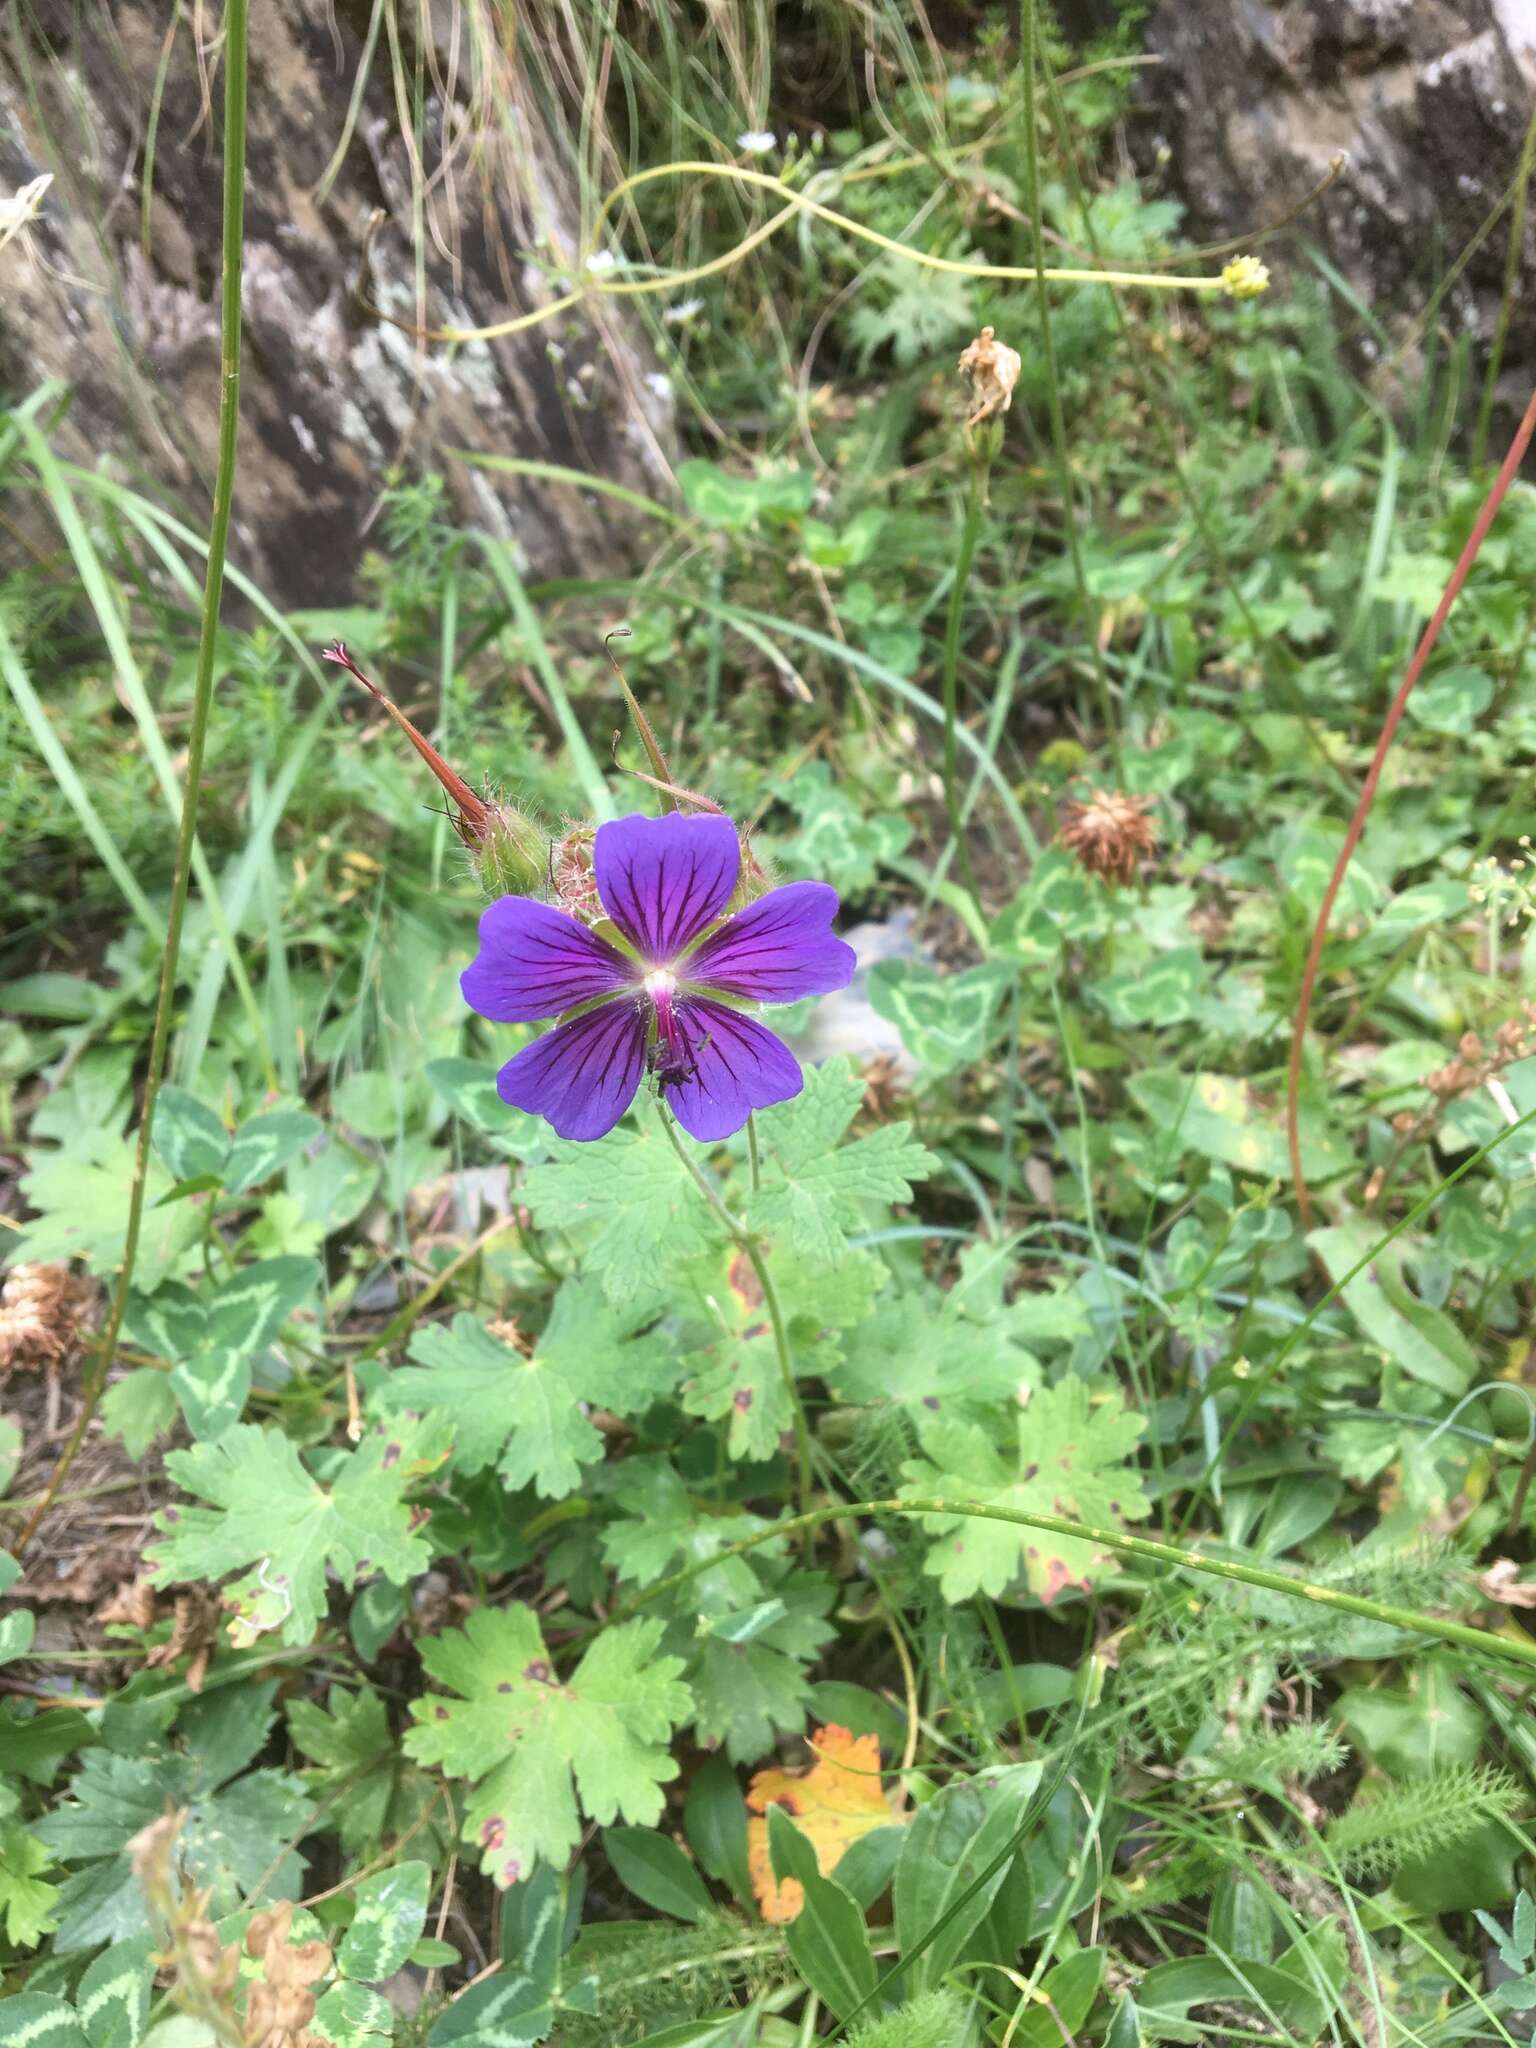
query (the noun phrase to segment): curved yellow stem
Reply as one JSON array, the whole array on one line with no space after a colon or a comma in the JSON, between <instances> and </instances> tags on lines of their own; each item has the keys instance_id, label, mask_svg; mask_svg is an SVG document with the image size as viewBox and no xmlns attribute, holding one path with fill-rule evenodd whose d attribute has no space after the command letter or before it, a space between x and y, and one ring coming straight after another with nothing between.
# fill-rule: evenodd
<instances>
[{"instance_id":1,"label":"curved yellow stem","mask_svg":"<svg viewBox=\"0 0 1536 2048\"><path fill-rule=\"evenodd\" d=\"M528 313L480 327L423 327L390 314L364 298L363 305L372 316L421 340L450 343L487 341L526 331L582 304L590 296L644 296L669 292L730 270L798 214L810 216L889 255L934 272L1010 282L1057 283L1242 295L1226 272L1203 276L1083 268L998 265L936 255L900 242L790 186L780 177L742 165L696 160L683 160L633 173L612 189L601 202L579 259L583 285ZM724 178L778 195L785 205L723 254L688 268L631 278L592 274L589 269L605 221L630 193L657 180L682 176Z\"/></svg>"}]
</instances>

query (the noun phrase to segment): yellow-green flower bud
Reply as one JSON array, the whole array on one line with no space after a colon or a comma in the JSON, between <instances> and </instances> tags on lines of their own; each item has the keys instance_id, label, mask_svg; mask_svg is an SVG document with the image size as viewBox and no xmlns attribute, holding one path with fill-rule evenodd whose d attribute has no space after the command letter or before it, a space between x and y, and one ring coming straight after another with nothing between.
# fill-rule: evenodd
<instances>
[{"instance_id":1,"label":"yellow-green flower bud","mask_svg":"<svg viewBox=\"0 0 1536 2048\"><path fill-rule=\"evenodd\" d=\"M1232 259L1221 272L1221 284L1227 296L1239 300L1259 296L1269 288L1270 274L1267 266L1257 258L1245 254Z\"/></svg>"}]
</instances>

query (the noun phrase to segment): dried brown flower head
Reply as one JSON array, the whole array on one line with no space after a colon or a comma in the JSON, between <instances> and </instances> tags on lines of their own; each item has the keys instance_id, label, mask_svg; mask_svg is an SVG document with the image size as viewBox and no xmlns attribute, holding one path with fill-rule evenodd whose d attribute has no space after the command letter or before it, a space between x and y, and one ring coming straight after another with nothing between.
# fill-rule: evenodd
<instances>
[{"instance_id":1,"label":"dried brown flower head","mask_svg":"<svg viewBox=\"0 0 1536 2048\"><path fill-rule=\"evenodd\" d=\"M328 2039L310 2030L317 2002L311 1987L331 1972L333 1960L330 1948L320 1939L294 1945L289 1939L294 1907L286 1901L270 1911L258 1913L249 1923L244 1944L247 1956L261 1961L263 1975L250 1985L243 2039L250 2048L329 2048Z\"/></svg>"},{"instance_id":2,"label":"dried brown flower head","mask_svg":"<svg viewBox=\"0 0 1536 2048\"><path fill-rule=\"evenodd\" d=\"M969 376L973 408L966 425L974 426L1009 410L1022 365L1020 353L995 339L993 327L987 326L967 347L958 358L958 368Z\"/></svg>"},{"instance_id":3,"label":"dried brown flower head","mask_svg":"<svg viewBox=\"0 0 1536 2048\"><path fill-rule=\"evenodd\" d=\"M1439 1106L1489 1083L1507 1066L1528 1056L1536 1045L1536 1002L1522 1001L1520 1017L1506 1019L1494 1033L1487 1046L1475 1031L1464 1032L1452 1061L1426 1075L1424 1085L1437 1097Z\"/></svg>"},{"instance_id":4,"label":"dried brown flower head","mask_svg":"<svg viewBox=\"0 0 1536 2048\"><path fill-rule=\"evenodd\" d=\"M525 1356L531 1355L534 1347L533 1342L518 1324L515 1318L494 1318L487 1325L488 1333L501 1343Z\"/></svg>"},{"instance_id":5,"label":"dried brown flower head","mask_svg":"<svg viewBox=\"0 0 1536 2048\"><path fill-rule=\"evenodd\" d=\"M1059 836L1062 843L1072 849L1082 867L1115 885L1134 880L1138 859L1155 851L1158 841L1158 826L1150 814L1151 798L1116 791L1095 790L1087 801L1069 803Z\"/></svg>"},{"instance_id":6,"label":"dried brown flower head","mask_svg":"<svg viewBox=\"0 0 1536 2048\"><path fill-rule=\"evenodd\" d=\"M77 1343L94 1300L94 1290L88 1279L75 1275L67 1264L27 1263L15 1265L0 1288L0 1372L14 1369L55 1371Z\"/></svg>"}]
</instances>

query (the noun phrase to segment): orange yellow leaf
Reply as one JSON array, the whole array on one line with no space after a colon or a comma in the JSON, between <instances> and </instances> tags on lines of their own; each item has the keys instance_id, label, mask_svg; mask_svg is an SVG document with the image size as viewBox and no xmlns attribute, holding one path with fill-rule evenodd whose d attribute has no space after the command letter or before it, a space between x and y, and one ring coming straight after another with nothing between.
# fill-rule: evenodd
<instances>
[{"instance_id":1,"label":"orange yellow leaf","mask_svg":"<svg viewBox=\"0 0 1536 2048\"><path fill-rule=\"evenodd\" d=\"M783 1807L815 1848L819 1870L829 1875L850 1845L879 1826L901 1821L900 1796L889 1797L882 1785L878 1737L872 1734L855 1738L848 1729L833 1724L816 1730L809 1740L817 1761L807 1772L790 1772L774 1767L755 1773L745 1799L753 1818L748 1822L748 1857L753 1889L766 1922L783 1925L798 1915L804 1903L803 1887L793 1878L778 1882L772 1871L766 1815L770 1806Z\"/></svg>"}]
</instances>

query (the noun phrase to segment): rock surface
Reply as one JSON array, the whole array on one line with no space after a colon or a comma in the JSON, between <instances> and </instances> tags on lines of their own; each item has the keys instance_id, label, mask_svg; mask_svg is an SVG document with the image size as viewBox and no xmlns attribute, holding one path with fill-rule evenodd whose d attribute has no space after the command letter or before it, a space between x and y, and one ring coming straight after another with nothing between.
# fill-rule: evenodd
<instances>
[{"instance_id":1,"label":"rock surface","mask_svg":"<svg viewBox=\"0 0 1536 2048\"><path fill-rule=\"evenodd\" d=\"M416 186L382 37L347 132L371 9L323 0L266 0L252 8L242 437L233 558L283 605L330 605L346 599L389 471L442 467L462 518L519 541L535 572L570 572L627 551L626 516L609 499L473 469L442 454L455 447L562 464L655 495L670 488L670 402L636 325L598 298L522 333L454 348L426 343L368 315L353 295L364 228L376 207L388 215L373 252L371 299L409 324L420 319L410 226L422 206L426 323L481 327L554 299L576 252L575 209L559 148L510 65L493 104L453 43L452 10L441 9L440 45L420 52L401 42L407 68L420 56L429 95ZM205 526L216 450L220 220L218 10L133 0L81 11L68 0L38 0L0 29L0 201L43 172L54 177L35 225L0 253L0 390L14 402L51 377L72 387L72 402L51 437L60 451L89 465L110 456L115 472Z\"/></svg>"},{"instance_id":2,"label":"rock surface","mask_svg":"<svg viewBox=\"0 0 1536 2048\"><path fill-rule=\"evenodd\" d=\"M1325 176L1337 152L1349 153L1347 173L1303 216L1297 231L1313 238L1390 330L1405 334L1515 174L1536 95L1536 3L1526 0L1160 0L1148 24L1148 47L1163 59L1145 87L1169 154L1169 173L1189 204L1194 236L1238 234L1287 213ZM1503 289L1508 216L1488 236L1446 298L1439 317L1486 340L1492 334ZM1536 300L1517 292L1500 395L1523 407L1536 348ZM1536 257L1535 206L1525 229L1525 263Z\"/></svg>"}]
</instances>

